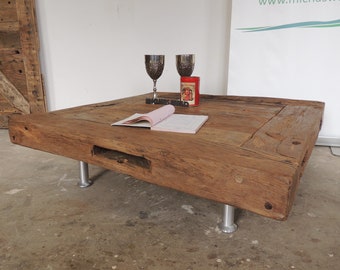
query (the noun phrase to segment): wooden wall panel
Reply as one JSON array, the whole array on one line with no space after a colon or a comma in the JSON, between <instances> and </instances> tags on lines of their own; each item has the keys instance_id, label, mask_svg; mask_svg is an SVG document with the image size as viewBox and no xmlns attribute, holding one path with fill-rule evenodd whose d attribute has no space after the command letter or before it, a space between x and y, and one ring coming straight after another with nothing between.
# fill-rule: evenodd
<instances>
[{"instance_id":1,"label":"wooden wall panel","mask_svg":"<svg viewBox=\"0 0 340 270\"><path fill-rule=\"evenodd\" d=\"M16 1L14 0L0 0L0 8L1 6L0 13L0 22L14 22L18 20L17 16L16 5Z\"/></svg>"},{"instance_id":2,"label":"wooden wall panel","mask_svg":"<svg viewBox=\"0 0 340 270\"><path fill-rule=\"evenodd\" d=\"M5 77L5 80L11 83L17 91L13 95L21 94L22 100L29 103L29 112L32 113L46 111L45 96L42 82L39 59L39 41L36 23L35 10L35 0L0 0L0 70ZM8 124L8 118L11 114L26 113L28 111L22 111L21 107L14 102L12 96L8 96L8 87L5 93L4 85L0 89L0 128L6 128Z\"/></svg>"}]
</instances>

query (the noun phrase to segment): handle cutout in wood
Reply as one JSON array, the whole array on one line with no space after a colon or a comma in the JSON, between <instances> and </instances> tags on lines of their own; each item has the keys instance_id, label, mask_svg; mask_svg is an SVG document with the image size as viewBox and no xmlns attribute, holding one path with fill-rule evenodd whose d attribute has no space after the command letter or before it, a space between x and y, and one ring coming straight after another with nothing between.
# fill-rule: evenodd
<instances>
[{"instance_id":1,"label":"handle cutout in wood","mask_svg":"<svg viewBox=\"0 0 340 270\"><path fill-rule=\"evenodd\" d=\"M94 145L92 152L94 156L97 156L105 158L110 160L114 160L118 162L118 163L127 164L140 167L146 169L150 170L151 168L151 161L143 157L129 154L119 151L105 148L98 146Z\"/></svg>"}]
</instances>

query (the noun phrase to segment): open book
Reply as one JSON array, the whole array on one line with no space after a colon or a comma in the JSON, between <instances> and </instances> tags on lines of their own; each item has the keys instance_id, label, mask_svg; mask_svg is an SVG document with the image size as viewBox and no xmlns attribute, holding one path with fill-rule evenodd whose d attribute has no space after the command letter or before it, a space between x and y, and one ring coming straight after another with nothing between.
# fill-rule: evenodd
<instances>
[{"instance_id":1,"label":"open book","mask_svg":"<svg viewBox=\"0 0 340 270\"><path fill-rule=\"evenodd\" d=\"M126 118L120 121L114 123L111 125L138 127L146 127L152 130L172 132L187 133L195 134L208 119L208 116L204 115L196 115L178 114L174 114L176 108L172 105L166 105L157 109L145 114L141 114L137 113Z\"/></svg>"}]
</instances>

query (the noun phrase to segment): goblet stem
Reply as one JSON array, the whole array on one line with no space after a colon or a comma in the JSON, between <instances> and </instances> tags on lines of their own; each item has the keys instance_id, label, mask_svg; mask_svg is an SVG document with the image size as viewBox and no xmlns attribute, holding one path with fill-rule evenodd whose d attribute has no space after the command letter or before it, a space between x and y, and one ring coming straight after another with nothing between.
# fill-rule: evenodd
<instances>
[{"instance_id":1,"label":"goblet stem","mask_svg":"<svg viewBox=\"0 0 340 270\"><path fill-rule=\"evenodd\" d=\"M153 88L153 99L155 100L157 97L157 90L156 86L157 80L153 80L154 85Z\"/></svg>"}]
</instances>

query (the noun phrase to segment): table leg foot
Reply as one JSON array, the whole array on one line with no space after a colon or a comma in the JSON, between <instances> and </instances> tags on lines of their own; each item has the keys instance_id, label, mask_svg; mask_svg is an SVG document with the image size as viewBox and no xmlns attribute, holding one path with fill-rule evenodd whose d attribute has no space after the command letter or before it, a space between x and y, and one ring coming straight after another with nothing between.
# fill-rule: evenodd
<instances>
[{"instance_id":1,"label":"table leg foot","mask_svg":"<svg viewBox=\"0 0 340 270\"><path fill-rule=\"evenodd\" d=\"M91 179L90 181L89 178L89 174L88 163L81 161L80 162L80 176L79 187L84 188L89 187L92 183Z\"/></svg>"},{"instance_id":2,"label":"table leg foot","mask_svg":"<svg viewBox=\"0 0 340 270\"><path fill-rule=\"evenodd\" d=\"M235 214L234 216L235 210L236 209L232 206L225 204L224 206L222 222L219 224L219 228L220 228L222 232L227 233L232 233L236 231L238 227L237 226L234 221L235 219Z\"/></svg>"}]
</instances>

